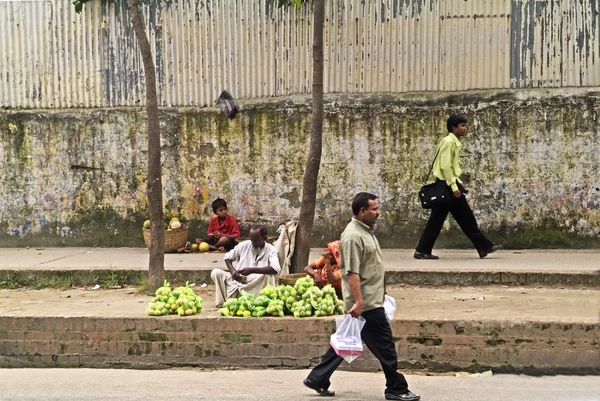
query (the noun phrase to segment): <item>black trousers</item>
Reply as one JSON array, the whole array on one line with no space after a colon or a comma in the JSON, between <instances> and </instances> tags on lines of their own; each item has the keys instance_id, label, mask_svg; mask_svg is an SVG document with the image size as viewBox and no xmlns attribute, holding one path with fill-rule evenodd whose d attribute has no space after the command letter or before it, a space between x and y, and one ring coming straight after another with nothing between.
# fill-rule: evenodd
<instances>
[{"instance_id":1,"label":"black trousers","mask_svg":"<svg viewBox=\"0 0 600 401\"><path fill-rule=\"evenodd\" d=\"M449 204L432 208L431 213L424 230L419 241L416 251L424 253L430 254L447 217L448 213L451 213L461 229L474 245L478 252L484 251L494 245L479 229L475 218L471 209L463 193L460 198L455 198L452 194L452 200Z\"/></svg>"},{"instance_id":2,"label":"black trousers","mask_svg":"<svg viewBox=\"0 0 600 401\"><path fill-rule=\"evenodd\" d=\"M384 308L380 307L363 313L362 315L366 321L361 333L362 340L379 361L381 365L386 378L386 387L385 394L402 394L408 392L408 385L405 378L401 373L397 372L397 355L390 325L385 316ZM329 388L331 376L343 360L341 356L337 355L331 346L323 357L321 362L309 374L308 379L317 386L325 389Z\"/></svg>"}]
</instances>

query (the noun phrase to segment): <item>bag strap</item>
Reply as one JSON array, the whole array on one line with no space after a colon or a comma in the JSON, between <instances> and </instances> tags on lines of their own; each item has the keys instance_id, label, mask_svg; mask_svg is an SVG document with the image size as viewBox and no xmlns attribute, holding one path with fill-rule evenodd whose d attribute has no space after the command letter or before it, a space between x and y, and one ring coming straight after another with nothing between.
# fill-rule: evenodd
<instances>
[{"instance_id":1,"label":"bag strap","mask_svg":"<svg viewBox=\"0 0 600 401\"><path fill-rule=\"evenodd\" d=\"M437 150L437 151L430 168L426 178L424 181L424 184L427 183L428 178L431 173L436 160L440 150L439 146Z\"/></svg>"}]
</instances>

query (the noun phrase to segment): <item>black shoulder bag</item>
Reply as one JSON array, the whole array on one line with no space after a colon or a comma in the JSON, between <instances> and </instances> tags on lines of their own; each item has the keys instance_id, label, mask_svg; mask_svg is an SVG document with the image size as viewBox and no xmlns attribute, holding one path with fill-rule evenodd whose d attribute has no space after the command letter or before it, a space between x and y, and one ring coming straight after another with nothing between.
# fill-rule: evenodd
<instances>
[{"instance_id":1,"label":"black shoulder bag","mask_svg":"<svg viewBox=\"0 0 600 401\"><path fill-rule=\"evenodd\" d=\"M445 181L441 180L436 180L434 183L424 184L419 191L419 200L423 209L428 209L449 203L452 199L450 190ZM439 147L430 168L430 169L425 180L426 183L431 173L436 159L439 153Z\"/></svg>"}]
</instances>

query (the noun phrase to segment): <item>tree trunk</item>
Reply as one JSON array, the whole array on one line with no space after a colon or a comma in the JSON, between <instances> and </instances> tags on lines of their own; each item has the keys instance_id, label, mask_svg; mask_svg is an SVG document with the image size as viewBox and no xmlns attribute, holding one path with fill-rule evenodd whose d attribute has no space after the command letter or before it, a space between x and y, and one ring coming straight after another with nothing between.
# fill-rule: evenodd
<instances>
[{"instance_id":1,"label":"tree trunk","mask_svg":"<svg viewBox=\"0 0 600 401\"><path fill-rule=\"evenodd\" d=\"M313 74L312 97L312 121L309 151L303 179L303 186L301 207L295 241L295 250L292 260L291 272L300 273L308 263L310 248L310 236L313 226L315 211L317 186L322 150L323 112L323 30L325 9L324 0L314 0L313 48Z\"/></svg>"},{"instance_id":2,"label":"tree trunk","mask_svg":"<svg viewBox=\"0 0 600 401\"><path fill-rule=\"evenodd\" d=\"M148 147L148 159L147 190L151 228L151 238L149 250L149 289L153 291L163 285L165 275L164 266L165 229L163 206L161 170L161 152L160 135L159 114L157 97L155 68L150 44L144 26L138 0L127 0L128 6L131 16L131 20L143 60L145 76Z\"/></svg>"}]
</instances>

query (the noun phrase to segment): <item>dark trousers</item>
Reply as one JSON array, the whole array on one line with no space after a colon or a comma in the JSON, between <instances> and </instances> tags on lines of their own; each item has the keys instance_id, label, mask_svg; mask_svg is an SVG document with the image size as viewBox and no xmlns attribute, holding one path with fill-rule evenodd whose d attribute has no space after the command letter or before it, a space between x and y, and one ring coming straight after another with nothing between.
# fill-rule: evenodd
<instances>
[{"instance_id":1,"label":"dark trousers","mask_svg":"<svg viewBox=\"0 0 600 401\"><path fill-rule=\"evenodd\" d=\"M402 394L408 392L408 385L403 375L397 371L397 355L390 325L385 316L384 308L380 307L363 313L362 315L366 321L361 333L362 340L379 361L381 365L386 378L386 387L385 394ZM321 362L309 373L308 380L317 386L325 389L329 388L331 376L343 360L341 356L337 355L331 346L323 357Z\"/></svg>"},{"instance_id":2,"label":"dark trousers","mask_svg":"<svg viewBox=\"0 0 600 401\"><path fill-rule=\"evenodd\" d=\"M419 241L416 251L429 254L431 253L437 238L447 217L448 213L451 213L461 229L474 245L478 252L483 251L493 246L492 242L482 234L478 227L477 222L470 207L467 202L463 193L460 198L455 198L452 194L452 200L449 204L432 208L431 213L424 230Z\"/></svg>"}]
</instances>

